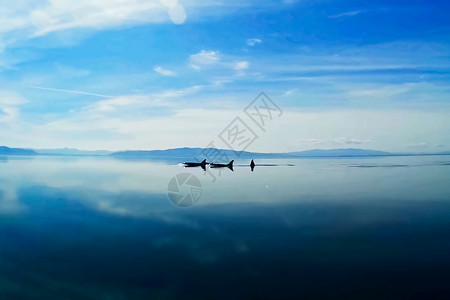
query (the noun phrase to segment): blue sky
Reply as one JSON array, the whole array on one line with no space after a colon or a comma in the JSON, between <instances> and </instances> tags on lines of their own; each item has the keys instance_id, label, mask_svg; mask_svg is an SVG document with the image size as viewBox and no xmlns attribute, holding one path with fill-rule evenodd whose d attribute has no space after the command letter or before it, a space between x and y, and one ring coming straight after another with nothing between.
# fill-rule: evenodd
<instances>
[{"instance_id":1,"label":"blue sky","mask_svg":"<svg viewBox=\"0 0 450 300\"><path fill-rule=\"evenodd\" d=\"M365 1L287 0L283 1L159 0L36 0L0 1L0 144L18 147L50 148L73 147L84 149L160 149L185 146L202 147L212 142L237 115L246 121L242 110L263 90L285 111L283 115L269 124L266 131L256 131L259 137L247 150L256 151L291 151L315 148L367 148L391 151L450 151L450 37L449 2L445 1ZM216 147L226 147L217 141Z\"/></svg>"}]
</instances>

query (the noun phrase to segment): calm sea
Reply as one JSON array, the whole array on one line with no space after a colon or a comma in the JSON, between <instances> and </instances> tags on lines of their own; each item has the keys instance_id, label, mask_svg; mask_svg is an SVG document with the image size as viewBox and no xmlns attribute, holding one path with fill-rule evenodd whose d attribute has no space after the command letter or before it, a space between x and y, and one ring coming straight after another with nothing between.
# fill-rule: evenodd
<instances>
[{"instance_id":1,"label":"calm sea","mask_svg":"<svg viewBox=\"0 0 450 300\"><path fill-rule=\"evenodd\" d=\"M315 159L281 159L255 160L257 165L252 172L247 161L237 161L233 171L226 168L218 169L184 168L177 164L178 160L160 161L140 159L125 160L103 157L0 157L0 298L169 299L238 299L242 298L277 299L282 298L431 299L450 298L450 156L431 156Z\"/></svg>"}]
</instances>

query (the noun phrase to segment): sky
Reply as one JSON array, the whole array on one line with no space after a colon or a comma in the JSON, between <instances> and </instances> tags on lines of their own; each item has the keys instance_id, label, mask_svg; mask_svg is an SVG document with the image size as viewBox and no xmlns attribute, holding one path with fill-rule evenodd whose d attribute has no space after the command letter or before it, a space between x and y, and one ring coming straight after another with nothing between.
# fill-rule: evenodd
<instances>
[{"instance_id":1,"label":"sky","mask_svg":"<svg viewBox=\"0 0 450 300\"><path fill-rule=\"evenodd\" d=\"M0 0L0 145L28 148L74 148L92 150L162 149L180 147L202 147L233 148L245 146L245 151L284 152L310 149L359 148L399 152L437 152L450 150L450 8L449 1L424 1L375 0L371 1L329 0L282 0L278 1L222 0ZM252 134L251 143L232 144L230 133L237 123ZM265 103L277 108L271 111L261 105L260 92L266 93ZM256 106L260 115L248 111Z\"/></svg>"}]
</instances>

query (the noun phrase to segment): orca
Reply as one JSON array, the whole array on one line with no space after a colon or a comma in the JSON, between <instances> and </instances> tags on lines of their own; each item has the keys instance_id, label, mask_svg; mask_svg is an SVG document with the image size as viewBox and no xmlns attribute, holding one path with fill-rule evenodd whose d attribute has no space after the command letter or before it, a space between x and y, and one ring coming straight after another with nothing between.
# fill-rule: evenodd
<instances>
[{"instance_id":1,"label":"orca","mask_svg":"<svg viewBox=\"0 0 450 300\"><path fill-rule=\"evenodd\" d=\"M250 165L252 173L253 172L255 167L255 164L253 159L252 158Z\"/></svg>"},{"instance_id":2,"label":"orca","mask_svg":"<svg viewBox=\"0 0 450 300\"><path fill-rule=\"evenodd\" d=\"M232 160L227 164L220 164L210 163L210 167L213 168L218 168L227 167L231 170L233 171L233 164L234 160Z\"/></svg>"},{"instance_id":3,"label":"orca","mask_svg":"<svg viewBox=\"0 0 450 300\"><path fill-rule=\"evenodd\" d=\"M207 162L206 164L206 159L203 160L203 161L199 163L197 162L183 162L183 165L186 167L199 167L199 166L203 168L204 169L205 169Z\"/></svg>"}]
</instances>

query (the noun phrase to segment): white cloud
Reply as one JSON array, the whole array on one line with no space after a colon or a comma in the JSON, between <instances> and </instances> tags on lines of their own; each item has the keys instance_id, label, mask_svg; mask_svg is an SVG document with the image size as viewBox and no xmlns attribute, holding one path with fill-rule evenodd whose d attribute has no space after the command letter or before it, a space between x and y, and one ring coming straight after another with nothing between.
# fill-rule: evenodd
<instances>
[{"instance_id":1,"label":"white cloud","mask_svg":"<svg viewBox=\"0 0 450 300\"><path fill-rule=\"evenodd\" d=\"M142 96L137 95L135 96L127 96L112 98L114 99L100 101L86 107L85 110L92 112L108 112L115 111L117 108L130 106L133 105L145 103L148 97Z\"/></svg>"},{"instance_id":2,"label":"white cloud","mask_svg":"<svg viewBox=\"0 0 450 300\"><path fill-rule=\"evenodd\" d=\"M24 1L9 1L6 5L0 6L0 48L10 46L16 42L26 40L36 36L42 36L54 32L72 29L86 28L97 30L133 25L172 22L176 24L183 24L187 18L186 10L191 11L194 17L232 13L234 7L246 7L252 5L252 1L246 0L231 3L223 0L192 0L188 1L168 0L50 0L32 0Z\"/></svg>"},{"instance_id":3,"label":"white cloud","mask_svg":"<svg viewBox=\"0 0 450 300\"><path fill-rule=\"evenodd\" d=\"M164 67L158 66L156 66L152 69L156 72L164 76L176 76L177 74L173 71L166 69L162 68Z\"/></svg>"},{"instance_id":4,"label":"white cloud","mask_svg":"<svg viewBox=\"0 0 450 300\"><path fill-rule=\"evenodd\" d=\"M176 6L178 4L178 0L159 0L161 4L167 7L168 8L170 8Z\"/></svg>"},{"instance_id":5,"label":"white cloud","mask_svg":"<svg viewBox=\"0 0 450 300\"><path fill-rule=\"evenodd\" d=\"M115 113L120 117L120 114L126 111L136 112L145 109L154 109L160 107L176 108L177 104L177 100L197 92L202 89L202 86L193 86L180 90L167 90L159 93L135 95L126 95L115 97L111 97L111 99L98 101L82 108L78 113L80 115L89 115L89 117L96 116L94 117L110 116Z\"/></svg>"},{"instance_id":6,"label":"white cloud","mask_svg":"<svg viewBox=\"0 0 450 300\"><path fill-rule=\"evenodd\" d=\"M228 83L232 83L234 81L227 79L220 79L215 81L214 80L213 85L218 86L223 86L223 85Z\"/></svg>"},{"instance_id":7,"label":"white cloud","mask_svg":"<svg viewBox=\"0 0 450 300\"><path fill-rule=\"evenodd\" d=\"M220 61L219 53L217 51L213 51L201 50L201 51L195 54L191 55L189 60L190 62L190 66L194 69L199 70L199 69L213 65Z\"/></svg>"},{"instance_id":8,"label":"white cloud","mask_svg":"<svg viewBox=\"0 0 450 300\"><path fill-rule=\"evenodd\" d=\"M169 7L168 12L170 18L174 24L182 24L185 22L186 18L186 13L184 8L181 4L177 3L176 5Z\"/></svg>"},{"instance_id":9,"label":"white cloud","mask_svg":"<svg viewBox=\"0 0 450 300\"><path fill-rule=\"evenodd\" d=\"M248 61L242 61L235 63L233 68L237 71L241 71L246 70L248 69L250 64L249 63Z\"/></svg>"},{"instance_id":10,"label":"white cloud","mask_svg":"<svg viewBox=\"0 0 450 300\"><path fill-rule=\"evenodd\" d=\"M14 92L6 91L0 91L0 105L5 106L18 106L27 102L23 97L18 94Z\"/></svg>"},{"instance_id":11,"label":"white cloud","mask_svg":"<svg viewBox=\"0 0 450 300\"><path fill-rule=\"evenodd\" d=\"M238 76L242 76L246 75L246 70L249 69L250 65L251 64L247 61L238 61L240 62L233 63L232 68L236 71L236 75Z\"/></svg>"},{"instance_id":12,"label":"white cloud","mask_svg":"<svg viewBox=\"0 0 450 300\"><path fill-rule=\"evenodd\" d=\"M246 43L247 43L248 46L255 46L256 44L260 44L262 41L261 40L256 38L251 38L253 39L247 39Z\"/></svg>"},{"instance_id":13,"label":"white cloud","mask_svg":"<svg viewBox=\"0 0 450 300\"><path fill-rule=\"evenodd\" d=\"M92 28L101 29L131 23L163 22L167 19L166 10L158 1L138 0L79 0L75 1L65 0L59 0L57 1L51 1L46 5L42 5L32 11L30 15L31 22L36 29L35 35L43 35L51 32L75 28Z\"/></svg>"},{"instance_id":14,"label":"white cloud","mask_svg":"<svg viewBox=\"0 0 450 300\"><path fill-rule=\"evenodd\" d=\"M221 54L217 51L209 50L202 50L196 54L190 55L189 60L189 66L193 69L198 71L203 70L213 70L220 71L222 75L228 74L228 76L240 76L244 75L246 70L250 68L250 63L245 60L238 60L243 58L239 57ZM231 75L229 71L237 71ZM219 79L222 80L223 78Z\"/></svg>"},{"instance_id":15,"label":"white cloud","mask_svg":"<svg viewBox=\"0 0 450 300\"><path fill-rule=\"evenodd\" d=\"M178 102L196 96L203 87L196 86L183 90L172 90L150 95L131 95L102 100L45 123L35 124L23 121L20 126L0 131L0 138L5 145L23 147L48 148L73 147L73 148L118 150L125 149L160 149L185 146L194 147L203 147L216 138L216 147L226 147L216 136L236 117L243 113L240 108L208 107L196 108L192 106L187 107ZM350 110L302 111L285 108L283 116L268 123L265 132L250 146L249 151L276 152L305 150L313 148L329 149L354 147L390 151L411 151L411 145L420 141L429 145L437 145L450 139L450 120L446 111L434 112L407 110L380 111L374 110ZM24 100L3 102L14 108ZM446 149L430 146L428 151L442 151ZM165 109L167 113L151 113L160 109Z\"/></svg>"},{"instance_id":16,"label":"white cloud","mask_svg":"<svg viewBox=\"0 0 450 300\"><path fill-rule=\"evenodd\" d=\"M88 28L98 30L136 24L172 22L176 24L183 24L186 19L185 9L181 2L175 0L171 1L145 0L79 0L75 1L67 0L31 0L11 2L5 7L0 7L0 38L8 46L16 40L25 40L35 36L41 36L53 32L81 28ZM199 8L198 1L189 2L189 6L193 8ZM206 7L212 3L205 3Z\"/></svg>"},{"instance_id":17,"label":"white cloud","mask_svg":"<svg viewBox=\"0 0 450 300\"><path fill-rule=\"evenodd\" d=\"M28 102L18 94L14 92L4 91L0 91L0 123L10 123L14 122L18 119L19 115L19 106Z\"/></svg>"}]
</instances>

